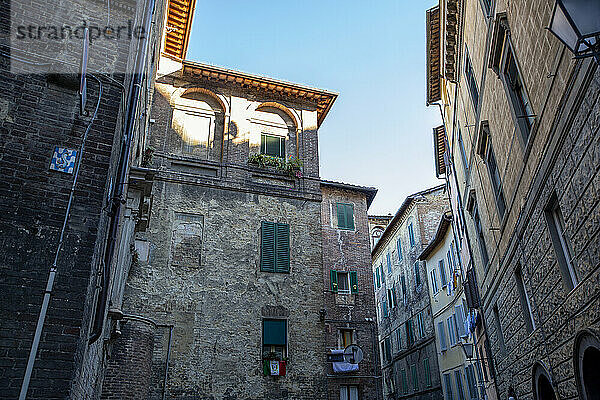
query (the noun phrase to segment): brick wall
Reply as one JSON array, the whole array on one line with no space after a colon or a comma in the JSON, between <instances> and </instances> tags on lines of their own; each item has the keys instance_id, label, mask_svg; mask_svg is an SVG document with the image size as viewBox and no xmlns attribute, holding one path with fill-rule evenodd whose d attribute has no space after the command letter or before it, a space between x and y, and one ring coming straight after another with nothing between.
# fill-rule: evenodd
<instances>
[{"instance_id":1,"label":"brick wall","mask_svg":"<svg viewBox=\"0 0 600 400\"><path fill-rule=\"evenodd\" d=\"M325 345L327 349L339 348L341 341L339 328L353 329L354 341L363 349L364 359L359 365L359 371L343 376L335 376L331 365L326 365L329 398L334 399L339 398L340 385L355 385L359 387L359 398L373 400L381 399L381 383L377 342L376 317L373 288L373 279L370 266L371 262L366 197L364 192L338 189L322 184L323 200L321 206L321 215L323 242L323 279L325 322ZM358 294L336 294L331 291L331 271L357 271ZM340 230L335 227L337 202L352 204L354 208L354 230ZM355 378L351 375L364 376Z\"/></svg>"}]
</instances>

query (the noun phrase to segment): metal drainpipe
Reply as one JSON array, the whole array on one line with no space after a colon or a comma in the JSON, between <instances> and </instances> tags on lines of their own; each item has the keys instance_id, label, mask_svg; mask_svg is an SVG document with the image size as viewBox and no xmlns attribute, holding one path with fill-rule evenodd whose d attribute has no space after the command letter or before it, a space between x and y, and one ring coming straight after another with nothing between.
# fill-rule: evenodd
<instances>
[{"instance_id":1,"label":"metal drainpipe","mask_svg":"<svg viewBox=\"0 0 600 400\"><path fill-rule=\"evenodd\" d=\"M122 205L125 201L122 197L125 190L126 180L129 169L129 162L131 142L141 87L141 81L144 70L149 34L155 7L155 0L149 0L144 23L144 35L136 56L136 62L134 75L130 85L126 118L121 146L120 158L117 173L117 183L114 188L113 201L110 216L110 224L103 269L102 295L96 309L96 322L88 343L94 342L101 336L108 294L110 272L115 250L121 210Z\"/></svg>"}]
</instances>

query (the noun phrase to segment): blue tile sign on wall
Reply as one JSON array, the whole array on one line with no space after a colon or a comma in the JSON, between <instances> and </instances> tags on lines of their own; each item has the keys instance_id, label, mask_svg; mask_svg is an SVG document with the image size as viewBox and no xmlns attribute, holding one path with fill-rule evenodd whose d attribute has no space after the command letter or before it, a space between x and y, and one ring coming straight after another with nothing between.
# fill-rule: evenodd
<instances>
[{"instance_id":1,"label":"blue tile sign on wall","mask_svg":"<svg viewBox=\"0 0 600 400\"><path fill-rule=\"evenodd\" d=\"M72 174L74 170L75 165L77 156L77 150L58 147L55 147L54 153L51 161L49 169L65 173Z\"/></svg>"}]
</instances>

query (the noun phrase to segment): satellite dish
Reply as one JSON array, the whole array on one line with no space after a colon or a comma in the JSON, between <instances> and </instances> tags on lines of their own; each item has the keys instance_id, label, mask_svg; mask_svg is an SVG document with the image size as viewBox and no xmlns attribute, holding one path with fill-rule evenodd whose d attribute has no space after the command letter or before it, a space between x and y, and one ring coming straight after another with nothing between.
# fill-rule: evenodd
<instances>
[{"instance_id":1,"label":"satellite dish","mask_svg":"<svg viewBox=\"0 0 600 400\"><path fill-rule=\"evenodd\" d=\"M363 359L363 352L361 348L357 345L355 344L351 344L353 345L350 345L345 348L343 353L344 361L351 364L356 364L360 363Z\"/></svg>"}]
</instances>

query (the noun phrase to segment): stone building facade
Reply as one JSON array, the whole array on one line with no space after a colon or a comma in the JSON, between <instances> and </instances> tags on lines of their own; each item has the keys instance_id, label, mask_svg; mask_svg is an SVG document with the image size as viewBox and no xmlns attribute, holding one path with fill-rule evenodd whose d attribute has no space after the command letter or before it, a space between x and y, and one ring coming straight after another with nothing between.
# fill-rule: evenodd
<instances>
[{"instance_id":1,"label":"stone building facade","mask_svg":"<svg viewBox=\"0 0 600 400\"><path fill-rule=\"evenodd\" d=\"M322 192L321 215L323 242L323 265L325 342L326 350L343 349L352 344L356 344L362 349L364 357L357 367L348 372L334 368L334 363L328 363L327 368L328 399L357 400L382 400L380 367L378 352L377 330L371 265L367 211L376 193L375 189L322 180L321 186Z\"/></svg>"},{"instance_id":2,"label":"stone building facade","mask_svg":"<svg viewBox=\"0 0 600 400\"><path fill-rule=\"evenodd\" d=\"M439 221L444 211L448 207L444 186L438 186L408 196L388 225L382 236L372 251L372 267L378 323L379 345L382 367L384 399L416 398L423 399L439 399L442 393L440 382L433 321L425 267L417 258L435 235Z\"/></svg>"},{"instance_id":3,"label":"stone building facade","mask_svg":"<svg viewBox=\"0 0 600 400\"><path fill-rule=\"evenodd\" d=\"M598 171L600 104L600 71L593 59L573 59L567 48L544 27L548 26L555 1L444 1L428 13L428 103L439 103L444 125L436 130L436 168L448 179L459 234L466 238L461 253L481 296L472 298L472 307L482 312L477 332L483 360L492 361L484 368L494 380L487 387L489 397L497 390L499 398L570 399L594 398L600 390L596 372L600 354L598 284L600 271Z\"/></svg>"},{"instance_id":4,"label":"stone building facade","mask_svg":"<svg viewBox=\"0 0 600 400\"><path fill-rule=\"evenodd\" d=\"M110 353L110 340L114 323L109 311L111 299L122 296L122 288L118 283L129 265L121 262L129 251L119 239L125 224L134 228L143 217L138 206L145 202L139 186L129 184L136 174L143 181L146 175L139 167L142 161L138 146L142 146L148 119L145 100L151 95L156 60L150 56L160 45L165 1L116 2L111 9L113 22L127 20L147 33L144 40L94 40L87 53L87 102L81 102L79 71L83 40L70 37L66 40L35 38L30 42L13 40L11 26L44 26L87 23L88 27L105 25L107 14L105 4L96 2L64 2L55 6L42 3L21 2L17 7L7 7L2 14L3 37L0 58L0 126L2 171L0 181L0 291L4 297L0 307L0 399L99 399L105 363ZM121 202L128 197L132 200L127 205Z\"/></svg>"},{"instance_id":5,"label":"stone building facade","mask_svg":"<svg viewBox=\"0 0 600 400\"><path fill-rule=\"evenodd\" d=\"M465 310L468 310L463 284L463 270L458 253L452 227L452 214L448 211L443 214L434 237L418 258L425 263L428 280L430 300L435 328L438 363L444 399L475 399L484 397L484 391L483 372L476 354L472 354L467 358L465 349L475 349L469 326L472 319L468 317Z\"/></svg>"}]
</instances>

